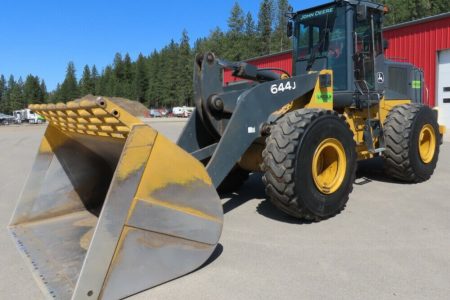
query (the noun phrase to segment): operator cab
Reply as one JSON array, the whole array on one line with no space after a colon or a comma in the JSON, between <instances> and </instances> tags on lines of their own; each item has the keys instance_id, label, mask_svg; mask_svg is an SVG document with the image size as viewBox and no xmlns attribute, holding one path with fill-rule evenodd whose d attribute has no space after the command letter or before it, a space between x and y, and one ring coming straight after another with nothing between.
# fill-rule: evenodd
<instances>
[{"instance_id":1,"label":"operator cab","mask_svg":"<svg viewBox=\"0 0 450 300\"><path fill-rule=\"evenodd\" d=\"M356 103L363 93L363 99L367 96L376 100L386 93L393 99L412 99L417 101L420 95L411 95L408 91L408 83L404 82L406 86L396 86L398 81L401 77L408 78L413 71L413 66L409 64L385 61L382 28L385 7L381 4L351 0L339 0L292 14L292 22L288 24L288 35L293 32L293 69L295 75L306 74L311 71L319 71L325 69L333 69L334 102L338 106L345 107ZM398 73L398 67L404 76L394 74L391 79L391 87L387 84L389 75L388 73ZM390 72L392 67L395 72Z\"/></svg>"}]
</instances>

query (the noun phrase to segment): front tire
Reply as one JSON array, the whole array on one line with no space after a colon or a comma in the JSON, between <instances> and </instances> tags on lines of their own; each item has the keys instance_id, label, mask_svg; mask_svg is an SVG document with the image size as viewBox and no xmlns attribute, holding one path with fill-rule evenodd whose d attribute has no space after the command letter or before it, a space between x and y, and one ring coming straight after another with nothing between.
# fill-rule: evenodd
<instances>
[{"instance_id":1,"label":"front tire","mask_svg":"<svg viewBox=\"0 0 450 300\"><path fill-rule=\"evenodd\" d=\"M263 153L263 168L264 172L263 181L265 183L267 196L274 205L291 216L311 220L318 220L330 217L340 212L344 207L353 188L356 168L356 148L352 133L346 122L333 111L314 109L302 109L288 113L277 121L266 140L266 147Z\"/></svg>"},{"instance_id":2,"label":"front tire","mask_svg":"<svg viewBox=\"0 0 450 300\"><path fill-rule=\"evenodd\" d=\"M427 106L419 104L407 104L394 107L389 113L384 124L384 130L386 145L386 149L384 152L384 170L386 175L402 181L416 183L428 180L434 172L438 158L441 139L435 113Z\"/></svg>"}]
</instances>

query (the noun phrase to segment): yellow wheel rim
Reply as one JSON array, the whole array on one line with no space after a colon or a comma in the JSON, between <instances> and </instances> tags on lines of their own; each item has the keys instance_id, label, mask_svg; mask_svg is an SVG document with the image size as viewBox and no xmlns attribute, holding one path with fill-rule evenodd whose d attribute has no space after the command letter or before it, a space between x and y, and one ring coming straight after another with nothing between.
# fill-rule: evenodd
<instances>
[{"instance_id":1,"label":"yellow wheel rim","mask_svg":"<svg viewBox=\"0 0 450 300\"><path fill-rule=\"evenodd\" d=\"M435 152L436 144L436 137L434 129L430 124L425 124L422 128L419 135L418 145L420 157L422 161L422 162L426 164L431 162L433 160Z\"/></svg>"},{"instance_id":2,"label":"yellow wheel rim","mask_svg":"<svg viewBox=\"0 0 450 300\"><path fill-rule=\"evenodd\" d=\"M328 138L321 142L314 154L312 162L312 175L316 186L321 193L326 194L332 194L338 190L344 180L346 172L346 156L344 148L339 140L332 138Z\"/></svg>"}]
</instances>

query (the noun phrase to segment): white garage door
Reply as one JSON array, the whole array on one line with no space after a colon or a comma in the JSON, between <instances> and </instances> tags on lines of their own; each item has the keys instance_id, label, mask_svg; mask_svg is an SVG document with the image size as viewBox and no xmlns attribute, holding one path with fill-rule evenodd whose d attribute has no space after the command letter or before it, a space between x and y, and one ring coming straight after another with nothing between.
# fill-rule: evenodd
<instances>
[{"instance_id":1,"label":"white garage door","mask_svg":"<svg viewBox=\"0 0 450 300\"><path fill-rule=\"evenodd\" d=\"M445 125L450 130L450 49L443 51L439 52L438 65L438 81L437 85L438 89L437 94L438 99L437 103L439 108L439 123Z\"/></svg>"}]
</instances>

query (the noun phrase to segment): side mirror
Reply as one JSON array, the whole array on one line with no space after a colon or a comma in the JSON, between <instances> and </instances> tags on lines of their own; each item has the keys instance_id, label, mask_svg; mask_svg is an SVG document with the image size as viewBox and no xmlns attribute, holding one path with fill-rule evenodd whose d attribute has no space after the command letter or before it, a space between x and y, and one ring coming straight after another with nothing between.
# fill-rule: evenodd
<instances>
[{"instance_id":1,"label":"side mirror","mask_svg":"<svg viewBox=\"0 0 450 300\"><path fill-rule=\"evenodd\" d=\"M291 37L293 34L293 24L292 22L288 22L287 25L287 37Z\"/></svg>"},{"instance_id":2,"label":"side mirror","mask_svg":"<svg viewBox=\"0 0 450 300\"><path fill-rule=\"evenodd\" d=\"M360 21L364 21L368 19L368 7L366 5L362 4L358 4L357 6L356 4L356 9L357 21L362 22Z\"/></svg>"},{"instance_id":3,"label":"side mirror","mask_svg":"<svg viewBox=\"0 0 450 300\"><path fill-rule=\"evenodd\" d=\"M383 39L383 49L385 50L389 48L389 41L385 39Z\"/></svg>"}]
</instances>

